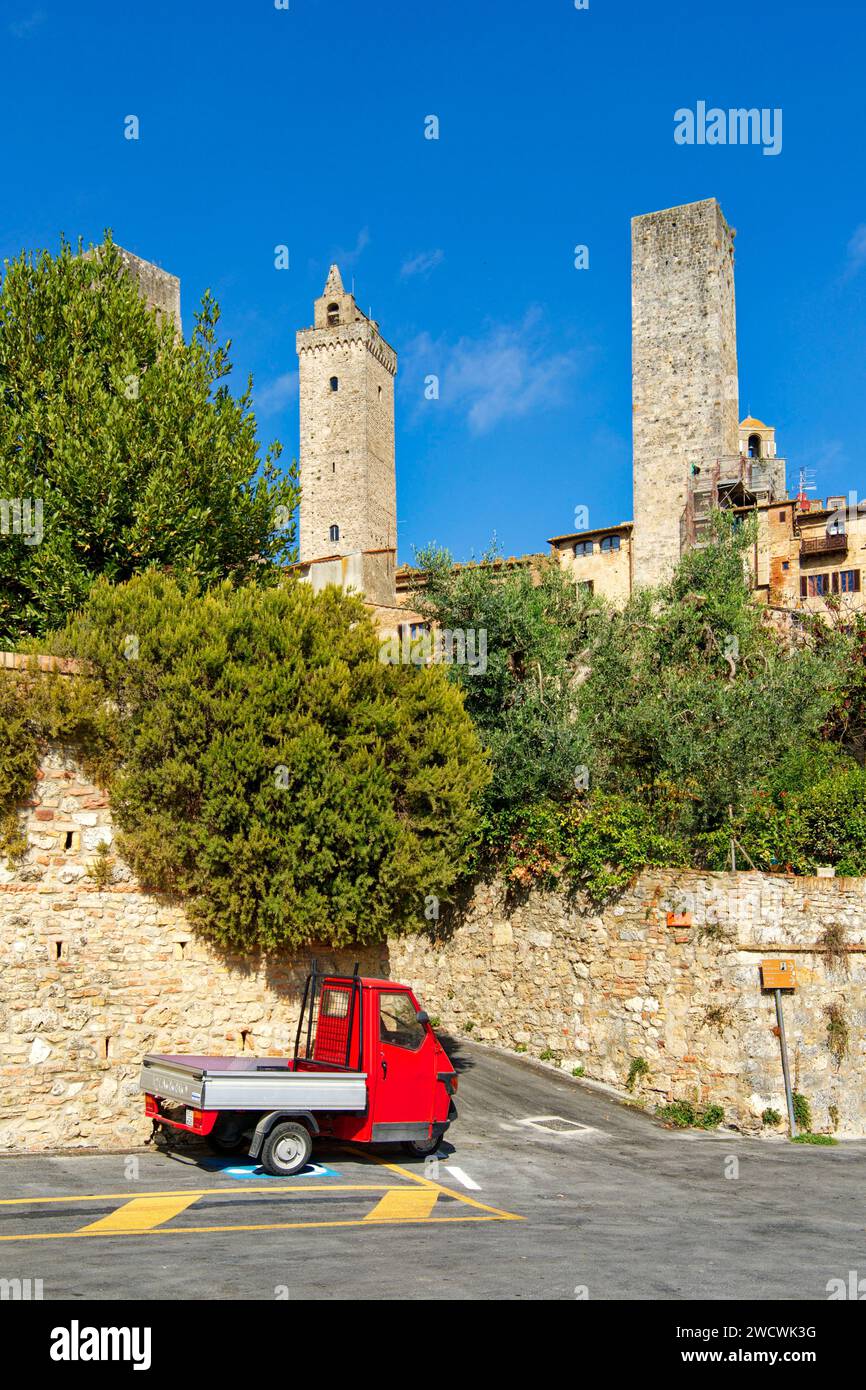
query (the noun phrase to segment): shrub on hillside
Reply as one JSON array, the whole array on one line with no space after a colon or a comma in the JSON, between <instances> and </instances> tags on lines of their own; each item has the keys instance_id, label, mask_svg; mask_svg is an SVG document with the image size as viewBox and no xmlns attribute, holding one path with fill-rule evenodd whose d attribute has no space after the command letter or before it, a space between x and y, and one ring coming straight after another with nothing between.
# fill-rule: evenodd
<instances>
[{"instance_id":1,"label":"shrub on hillside","mask_svg":"<svg viewBox=\"0 0 866 1390\"><path fill-rule=\"evenodd\" d=\"M485 821L484 848L503 869L512 883L524 888L532 885L580 887L596 902L625 887L633 876L645 866L688 865L688 847L660 830L645 807L629 798L599 792L561 804L549 802L493 814Z\"/></svg>"},{"instance_id":2,"label":"shrub on hillside","mask_svg":"<svg viewBox=\"0 0 866 1390\"><path fill-rule=\"evenodd\" d=\"M866 769L841 760L827 774L800 790L758 790L737 828L738 839L757 868L812 874L818 865L831 864L843 875L866 875Z\"/></svg>"},{"instance_id":3,"label":"shrub on hillside","mask_svg":"<svg viewBox=\"0 0 866 1390\"><path fill-rule=\"evenodd\" d=\"M85 608L55 641L55 649L85 659L115 722L117 757L110 787L121 852L146 887L187 897L191 918L220 944L248 949L318 942L336 945L380 939L391 929L424 927L426 898L446 899L461 871L476 801L489 776L476 733L443 669L382 664L377 636L361 602L332 589L317 595L296 580L274 588L219 586L203 594L151 570L120 587L98 581Z\"/></svg>"}]
</instances>

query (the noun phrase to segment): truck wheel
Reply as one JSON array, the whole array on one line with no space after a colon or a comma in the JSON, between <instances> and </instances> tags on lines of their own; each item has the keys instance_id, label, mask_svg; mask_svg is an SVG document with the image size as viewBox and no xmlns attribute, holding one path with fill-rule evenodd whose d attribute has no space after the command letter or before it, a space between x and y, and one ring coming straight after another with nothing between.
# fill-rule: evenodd
<instances>
[{"instance_id":1,"label":"truck wheel","mask_svg":"<svg viewBox=\"0 0 866 1390\"><path fill-rule=\"evenodd\" d=\"M444 1135L438 1135L433 1138L421 1141L404 1141L402 1146L405 1152L416 1157L426 1157L436 1153L439 1148Z\"/></svg>"},{"instance_id":2,"label":"truck wheel","mask_svg":"<svg viewBox=\"0 0 866 1390\"><path fill-rule=\"evenodd\" d=\"M289 1176L298 1172L307 1164L312 1150L312 1140L309 1132L304 1125L298 1122L285 1121L277 1124L270 1130L264 1142L261 1157L262 1166L269 1175L280 1177Z\"/></svg>"}]
</instances>

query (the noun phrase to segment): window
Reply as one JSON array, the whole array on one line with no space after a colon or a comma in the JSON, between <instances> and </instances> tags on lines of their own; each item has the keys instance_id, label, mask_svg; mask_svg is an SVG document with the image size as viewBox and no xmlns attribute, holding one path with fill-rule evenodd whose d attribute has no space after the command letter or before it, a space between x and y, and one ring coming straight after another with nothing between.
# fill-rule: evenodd
<instances>
[{"instance_id":1,"label":"window","mask_svg":"<svg viewBox=\"0 0 866 1390\"><path fill-rule=\"evenodd\" d=\"M340 529L338 525L335 524L330 526L329 531L329 540L332 542L339 542L340 538Z\"/></svg>"},{"instance_id":2,"label":"window","mask_svg":"<svg viewBox=\"0 0 866 1390\"><path fill-rule=\"evenodd\" d=\"M600 545L600 550L604 552L619 551L621 543L619 536L607 536L602 539Z\"/></svg>"},{"instance_id":3,"label":"window","mask_svg":"<svg viewBox=\"0 0 866 1390\"><path fill-rule=\"evenodd\" d=\"M782 561L782 570L787 572L790 568L790 561Z\"/></svg>"},{"instance_id":4,"label":"window","mask_svg":"<svg viewBox=\"0 0 866 1390\"><path fill-rule=\"evenodd\" d=\"M329 987L322 991L320 1017L328 1017L343 1018L348 1017L350 993L348 989Z\"/></svg>"},{"instance_id":5,"label":"window","mask_svg":"<svg viewBox=\"0 0 866 1390\"><path fill-rule=\"evenodd\" d=\"M801 597L822 597L830 592L830 574L815 574L801 577Z\"/></svg>"},{"instance_id":6,"label":"window","mask_svg":"<svg viewBox=\"0 0 866 1390\"><path fill-rule=\"evenodd\" d=\"M751 434L748 439L748 455L755 458L760 457L761 451L761 440L760 436L756 434Z\"/></svg>"},{"instance_id":7,"label":"window","mask_svg":"<svg viewBox=\"0 0 866 1390\"><path fill-rule=\"evenodd\" d=\"M337 376L330 377L330 390L333 392L337 392L339 387L339 382Z\"/></svg>"},{"instance_id":8,"label":"window","mask_svg":"<svg viewBox=\"0 0 866 1390\"><path fill-rule=\"evenodd\" d=\"M779 512L778 517L779 517L779 521L784 522L786 518L786 513L784 510Z\"/></svg>"},{"instance_id":9,"label":"window","mask_svg":"<svg viewBox=\"0 0 866 1390\"><path fill-rule=\"evenodd\" d=\"M332 303L327 306L327 321L329 326L334 326L339 325L340 317L339 304Z\"/></svg>"},{"instance_id":10,"label":"window","mask_svg":"<svg viewBox=\"0 0 866 1390\"><path fill-rule=\"evenodd\" d=\"M576 542L573 547L573 552L575 556L592 555L594 548L592 540L590 540Z\"/></svg>"},{"instance_id":11,"label":"window","mask_svg":"<svg viewBox=\"0 0 866 1390\"><path fill-rule=\"evenodd\" d=\"M385 1043L415 1051L423 1043L426 1034L424 1025L418 1021L415 1009L409 996L404 993L380 993L379 998L380 1024L380 1039Z\"/></svg>"},{"instance_id":12,"label":"window","mask_svg":"<svg viewBox=\"0 0 866 1390\"><path fill-rule=\"evenodd\" d=\"M840 581L841 592L846 593L856 593L860 592L860 570L851 570L841 571L839 575Z\"/></svg>"},{"instance_id":13,"label":"window","mask_svg":"<svg viewBox=\"0 0 866 1390\"><path fill-rule=\"evenodd\" d=\"M594 581L590 580L579 580L577 583L577 588L589 594L594 593Z\"/></svg>"}]
</instances>

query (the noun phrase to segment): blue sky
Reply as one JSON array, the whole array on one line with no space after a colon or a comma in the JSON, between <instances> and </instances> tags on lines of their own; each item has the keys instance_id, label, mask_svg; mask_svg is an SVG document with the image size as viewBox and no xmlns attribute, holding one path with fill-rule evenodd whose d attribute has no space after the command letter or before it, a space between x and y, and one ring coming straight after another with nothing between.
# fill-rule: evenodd
<instances>
[{"instance_id":1,"label":"blue sky","mask_svg":"<svg viewBox=\"0 0 866 1390\"><path fill-rule=\"evenodd\" d=\"M866 80L866 8L857 0L819 5L799 0L730 0L718 7L682 0L591 0L583 11L570 0L437 0L290 0L288 12L268 0L151 0L143 6L49 0L1 0L3 203L0 256L57 243L61 232L97 242L108 225L123 246L181 276L185 328L207 286L218 296L239 377L252 371L262 434L297 453L296 328L308 325L332 259L398 352L397 447L400 559L433 539L463 559L484 549L494 533L506 554L546 549L547 537L572 529L575 506L588 506L592 527L631 516L629 218L639 213L717 195L736 236L740 404L776 427L793 487L799 466L813 468L818 495L860 489L866 430ZM783 150L769 157L757 146L679 146L673 140L675 110L708 106L782 108ZM431 372L441 377L440 400L424 401L423 380ZM133 113L141 121L138 141L124 139L124 118ZM290 269L274 269L274 247L289 246ZM576 244L589 246L589 270L574 269ZM439 140L424 139L425 116L439 117Z\"/></svg>"}]
</instances>

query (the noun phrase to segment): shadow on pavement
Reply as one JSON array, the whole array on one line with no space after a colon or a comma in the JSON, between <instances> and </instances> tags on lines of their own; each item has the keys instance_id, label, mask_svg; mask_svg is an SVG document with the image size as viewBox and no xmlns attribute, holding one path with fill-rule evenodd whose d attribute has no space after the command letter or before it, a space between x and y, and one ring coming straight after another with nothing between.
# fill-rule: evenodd
<instances>
[{"instance_id":1,"label":"shadow on pavement","mask_svg":"<svg viewBox=\"0 0 866 1390\"><path fill-rule=\"evenodd\" d=\"M468 1070L474 1065L474 1061L465 1051L463 1042L437 1029L436 1036L441 1043L453 1067L458 1074Z\"/></svg>"}]
</instances>

